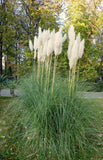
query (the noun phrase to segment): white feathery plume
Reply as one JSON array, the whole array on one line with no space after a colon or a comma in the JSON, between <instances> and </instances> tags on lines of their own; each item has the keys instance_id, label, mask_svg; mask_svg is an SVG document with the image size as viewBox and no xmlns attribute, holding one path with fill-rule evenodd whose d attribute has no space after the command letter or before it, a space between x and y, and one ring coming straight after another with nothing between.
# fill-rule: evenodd
<instances>
[{"instance_id":1,"label":"white feathery plume","mask_svg":"<svg viewBox=\"0 0 103 160\"><path fill-rule=\"evenodd\" d=\"M50 34L50 38L53 38L55 35L55 30L53 30Z\"/></svg>"},{"instance_id":2,"label":"white feathery plume","mask_svg":"<svg viewBox=\"0 0 103 160\"><path fill-rule=\"evenodd\" d=\"M69 61L70 71L73 67L73 66L77 64L74 64L74 60L71 58Z\"/></svg>"},{"instance_id":3,"label":"white feathery plume","mask_svg":"<svg viewBox=\"0 0 103 160\"><path fill-rule=\"evenodd\" d=\"M48 35L46 30L44 30L42 34L42 45L44 46L47 40Z\"/></svg>"},{"instance_id":4,"label":"white feathery plume","mask_svg":"<svg viewBox=\"0 0 103 160\"><path fill-rule=\"evenodd\" d=\"M46 29L47 40L51 39L50 38L50 29L48 29L47 31Z\"/></svg>"},{"instance_id":5,"label":"white feathery plume","mask_svg":"<svg viewBox=\"0 0 103 160\"><path fill-rule=\"evenodd\" d=\"M50 28L47 30L50 35Z\"/></svg>"},{"instance_id":6,"label":"white feathery plume","mask_svg":"<svg viewBox=\"0 0 103 160\"><path fill-rule=\"evenodd\" d=\"M32 52L33 50L33 45L31 40L29 40L29 47Z\"/></svg>"},{"instance_id":7,"label":"white feathery plume","mask_svg":"<svg viewBox=\"0 0 103 160\"><path fill-rule=\"evenodd\" d=\"M82 58L84 51L85 40L83 39L80 43L79 52L79 56L78 54L79 58Z\"/></svg>"},{"instance_id":8,"label":"white feathery plume","mask_svg":"<svg viewBox=\"0 0 103 160\"><path fill-rule=\"evenodd\" d=\"M67 38L67 34L64 34L62 41L63 44Z\"/></svg>"},{"instance_id":9,"label":"white feathery plume","mask_svg":"<svg viewBox=\"0 0 103 160\"><path fill-rule=\"evenodd\" d=\"M44 45L45 46L40 46L38 50L38 61L40 62L44 62L46 58L47 52L47 40Z\"/></svg>"},{"instance_id":10,"label":"white feathery plume","mask_svg":"<svg viewBox=\"0 0 103 160\"><path fill-rule=\"evenodd\" d=\"M55 41L54 50L55 56L60 55L62 51L62 37L61 28L55 35Z\"/></svg>"},{"instance_id":11,"label":"white feathery plume","mask_svg":"<svg viewBox=\"0 0 103 160\"><path fill-rule=\"evenodd\" d=\"M53 51L54 51L55 39L55 30L53 30L50 35L51 42L52 48L53 46Z\"/></svg>"},{"instance_id":12,"label":"white feathery plume","mask_svg":"<svg viewBox=\"0 0 103 160\"><path fill-rule=\"evenodd\" d=\"M34 59L36 59L36 51L38 48L38 39L35 35L34 40Z\"/></svg>"},{"instance_id":13,"label":"white feathery plume","mask_svg":"<svg viewBox=\"0 0 103 160\"><path fill-rule=\"evenodd\" d=\"M76 66L77 60L82 57L84 49L84 38L81 42L80 35L80 34L79 32L77 36L75 40L75 33L74 28L71 24L69 31L68 32L69 42L67 54L69 61L69 65L71 70L73 66Z\"/></svg>"},{"instance_id":14,"label":"white feathery plume","mask_svg":"<svg viewBox=\"0 0 103 160\"><path fill-rule=\"evenodd\" d=\"M76 38L79 44L80 44L81 39L80 36L80 32L79 32Z\"/></svg>"},{"instance_id":15,"label":"white feathery plume","mask_svg":"<svg viewBox=\"0 0 103 160\"><path fill-rule=\"evenodd\" d=\"M42 46L40 46L38 50L38 58L37 56L39 63L41 61L42 53Z\"/></svg>"},{"instance_id":16,"label":"white feathery plume","mask_svg":"<svg viewBox=\"0 0 103 160\"><path fill-rule=\"evenodd\" d=\"M37 50L38 46L38 39L36 35L34 38L34 50Z\"/></svg>"},{"instance_id":17,"label":"white feathery plume","mask_svg":"<svg viewBox=\"0 0 103 160\"><path fill-rule=\"evenodd\" d=\"M54 49L52 41L52 39L50 39L48 40L47 49L47 57L51 56L50 55L50 53L51 55Z\"/></svg>"},{"instance_id":18,"label":"white feathery plume","mask_svg":"<svg viewBox=\"0 0 103 160\"><path fill-rule=\"evenodd\" d=\"M76 66L77 58L77 52L76 51L77 45L76 41L77 43L76 39L75 42L71 51L71 55L69 59L69 65L71 70L73 67L74 66Z\"/></svg>"},{"instance_id":19,"label":"white feathery plume","mask_svg":"<svg viewBox=\"0 0 103 160\"><path fill-rule=\"evenodd\" d=\"M50 39L50 29L48 29L47 32L47 39Z\"/></svg>"},{"instance_id":20,"label":"white feathery plume","mask_svg":"<svg viewBox=\"0 0 103 160\"><path fill-rule=\"evenodd\" d=\"M80 36L80 32L79 32L76 38L77 44L77 48L76 46L77 52L77 61L79 58L79 53L80 41L81 41Z\"/></svg>"},{"instance_id":21,"label":"white feathery plume","mask_svg":"<svg viewBox=\"0 0 103 160\"><path fill-rule=\"evenodd\" d=\"M73 25L71 25L68 31L68 37L69 39L72 43L73 45L75 38L75 33Z\"/></svg>"},{"instance_id":22,"label":"white feathery plume","mask_svg":"<svg viewBox=\"0 0 103 160\"><path fill-rule=\"evenodd\" d=\"M71 56L72 55L69 60L69 64L71 70L73 66L76 66L76 64L78 57L78 45L77 40L75 40L72 50Z\"/></svg>"},{"instance_id":23,"label":"white feathery plume","mask_svg":"<svg viewBox=\"0 0 103 160\"><path fill-rule=\"evenodd\" d=\"M42 45L39 51L39 57L38 61L43 62L44 63L46 58L47 52L47 42L45 42L45 44L42 48Z\"/></svg>"},{"instance_id":24,"label":"white feathery plume","mask_svg":"<svg viewBox=\"0 0 103 160\"><path fill-rule=\"evenodd\" d=\"M80 32L79 32L76 38L78 45L79 46L80 46L80 42L81 40L80 36Z\"/></svg>"},{"instance_id":25,"label":"white feathery plume","mask_svg":"<svg viewBox=\"0 0 103 160\"><path fill-rule=\"evenodd\" d=\"M36 50L34 50L34 61L36 58Z\"/></svg>"},{"instance_id":26,"label":"white feathery plume","mask_svg":"<svg viewBox=\"0 0 103 160\"><path fill-rule=\"evenodd\" d=\"M53 40L54 43L55 39L55 29L53 29L53 31L51 33L51 37Z\"/></svg>"},{"instance_id":27,"label":"white feathery plume","mask_svg":"<svg viewBox=\"0 0 103 160\"><path fill-rule=\"evenodd\" d=\"M39 50L42 45L42 35L39 35L38 38L38 48Z\"/></svg>"},{"instance_id":28,"label":"white feathery plume","mask_svg":"<svg viewBox=\"0 0 103 160\"><path fill-rule=\"evenodd\" d=\"M38 40L38 49L42 46L43 38L43 33L40 27L39 27Z\"/></svg>"},{"instance_id":29,"label":"white feathery plume","mask_svg":"<svg viewBox=\"0 0 103 160\"><path fill-rule=\"evenodd\" d=\"M72 55L72 50L75 40L75 33L73 25L71 25L68 31L69 44L68 47L67 56L69 60Z\"/></svg>"},{"instance_id":30,"label":"white feathery plume","mask_svg":"<svg viewBox=\"0 0 103 160\"><path fill-rule=\"evenodd\" d=\"M42 32L41 27L39 27L38 32L40 35Z\"/></svg>"},{"instance_id":31,"label":"white feathery plume","mask_svg":"<svg viewBox=\"0 0 103 160\"><path fill-rule=\"evenodd\" d=\"M46 41L43 47L43 51L42 55L44 56L44 61L47 55L47 43L48 45L47 41Z\"/></svg>"},{"instance_id":32,"label":"white feathery plume","mask_svg":"<svg viewBox=\"0 0 103 160\"><path fill-rule=\"evenodd\" d=\"M78 42L79 41L75 40L74 43L72 50L72 54L73 60L74 58L77 62L78 58Z\"/></svg>"},{"instance_id":33,"label":"white feathery plume","mask_svg":"<svg viewBox=\"0 0 103 160\"><path fill-rule=\"evenodd\" d=\"M41 57L42 51L42 32L41 27L39 27L38 32L38 53L37 58L39 62Z\"/></svg>"},{"instance_id":34,"label":"white feathery plume","mask_svg":"<svg viewBox=\"0 0 103 160\"><path fill-rule=\"evenodd\" d=\"M71 59L72 53L72 49L73 45L71 41L70 40L68 47L67 56L69 61L70 57Z\"/></svg>"}]
</instances>

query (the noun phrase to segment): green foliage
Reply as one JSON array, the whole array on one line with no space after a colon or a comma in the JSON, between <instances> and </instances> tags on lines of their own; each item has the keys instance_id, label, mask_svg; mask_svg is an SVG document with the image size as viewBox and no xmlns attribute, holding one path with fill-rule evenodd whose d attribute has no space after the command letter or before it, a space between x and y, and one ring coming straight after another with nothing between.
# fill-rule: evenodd
<instances>
[{"instance_id":1,"label":"green foliage","mask_svg":"<svg viewBox=\"0 0 103 160\"><path fill-rule=\"evenodd\" d=\"M91 1L87 2L86 0L82 1L83 0L71 0L69 3L68 8L66 13L68 18L65 23L65 25L64 27L66 31L68 30L71 24L74 26L77 35L80 31L81 37L85 39L85 49L83 57L81 61L82 61L80 65L81 71L81 76L84 78L82 79L94 81L97 80L100 75L102 75L102 64L100 64L99 69L98 71L97 67L98 69L98 65L97 60L101 58L102 59L103 59L101 55L102 55L102 41L102 32L101 34L102 28L102 14L103 14L101 5L102 1L101 0ZM95 46L93 43L93 39L97 39ZM88 61L88 58L92 64L93 65L89 64L87 66ZM94 60L93 58L94 56ZM94 69L93 67L94 65ZM100 47L97 47L98 46Z\"/></svg>"},{"instance_id":2,"label":"green foliage","mask_svg":"<svg viewBox=\"0 0 103 160\"><path fill-rule=\"evenodd\" d=\"M6 84L6 78L8 78L4 75L0 75L0 88L1 90L2 86Z\"/></svg>"},{"instance_id":3,"label":"green foliage","mask_svg":"<svg viewBox=\"0 0 103 160\"><path fill-rule=\"evenodd\" d=\"M8 86L10 89L15 89L17 84L18 83L14 80L10 80Z\"/></svg>"},{"instance_id":4,"label":"green foliage","mask_svg":"<svg viewBox=\"0 0 103 160\"><path fill-rule=\"evenodd\" d=\"M7 73L8 67L9 65L15 62L15 68L12 64L12 69L13 73L12 74L20 76L22 75L23 68L24 69L24 73L28 72L28 71L33 64L33 57L31 57L27 59L25 59L31 55L25 57L25 53L29 53L28 46L28 40L30 37L33 41L33 36L38 34L38 28L40 25L42 29L46 29L50 28L50 30L51 30L55 29L57 32L58 28L58 24L56 21L58 15L61 11L61 3L57 0L53 1L49 1L45 0L43 3L40 1L35 0L35 1L28 0L20 1L12 0L10 1L5 1L5 6L7 6L3 8L1 4L0 7L0 16L1 14L0 20L1 22L0 29L3 33L2 34L2 38L3 51L4 55L7 55L7 59L6 72L4 73ZM68 18L65 25L64 30L67 31L70 25L73 24L75 28L77 34L80 32L82 40L84 37L86 41L85 44L85 51L84 55L82 59L82 63L81 67L86 64L88 59L92 60L91 54L92 55L94 56L96 61L98 60L96 59L103 57L102 54L102 35L101 31L102 31L103 12L97 8L100 8L101 4L101 0L98 0L87 3L87 1L85 0L84 1L80 0L72 0L69 2L69 6L67 10L67 14ZM101 66L96 66L94 70L93 69L91 65L87 67L89 69L85 69L85 75L83 72L83 79L90 79L94 81L93 77L94 74L95 78L103 74L101 68L102 64L99 65ZM62 73L63 73L65 68L68 68L68 64L66 56L67 48L67 44L69 43L65 42L63 48L63 52L61 56L58 60L58 65ZM98 38L98 35L101 36L99 39L100 42L96 41L96 45L94 46L92 42L93 38ZM90 70L93 70L93 76L91 73L91 71L89 75L89 73ZM88 75L90 76L88 78L87 75Z\"/></svg>"},{"instance_id":5,"label":"green foliage","mask_svg":"<svg viewBox=\"0 0 103 160\"><path fill-rule=\"evenodd\" d=\"M2 131L0 133L1 136L4 135L6 136L3 143L3 141L0 144L0 156L1 160L9 159L11 158L17 160L15 159L20 159L24 160L26 159L26 151L22 142L22 135L18 137L17 135L19 131L16 127L15 134L12 132L14 127L15 127L15 123L14 122L11 126L10 123L10 119L11 117L6 116L8 115L4 115L5 111L5 110L7 107L7 105L15 98L5 97L1 97L0 100L0 111L3 113L0 116L1 119L0 128L2 128ZM101 121L101 133L102 131L103 113L103 109L102 105L103 99L92 99L92 102L90 99L89 101L92 105L92 107L97 106L98 109L99 107L99 112L96 112L96 113ZM34 153L30 152L33 150L31 148L29 149L28 145L26 149L28 150L29 150L29 156L28 154L27 158L29 158L31 160L35 159L33 158L40 160L50 160L54 158L52 154L53 153L49 153L47 157L43 158L42 158L43 156L38 155L36 151ZM102 145L100 146L98 146L98 148L100 151L100 153L95 156L94 158L94 156L90 159L96 159L98 157L102 159ZM4 120L5 122L6 120L6 124L2 124ZM5 128L9 128L8 130L6 129L5 131ZM0 138L0 140L3 140L3 139ZM100 142L101 144L101 139ZM99 125L98 127L100 127ZM82 157L81 158L82 160Z\"/></svg>"},{"instance_id":6,"label":"green foliage","mask_svg":"<svg viewBox=\"0 0 103 160\"><path fill-rule=\"evenodd\" d=\"M88 91L92 91L95 92L93 91L98 92L103 92L103 81L100 81L97 83L92 84L92 88Z\"/></svg>"},{"instance_id":7,"label":"green foliage","mask_svg":"<svg viewBox=\"0 0 103 160\"><path fill-rule=\"evenodd\" d=\"M96 81L98 78L98 74L96 68L96 63L93 63L91 60L91 62L84 64L81 66L80 67L80 78L85 81L86 80L87 80L91 81L96 82Z\"/></svg>"},{"instance_id":8,"label":"green foliage","mask_svg":"<svg viewBox=\"0 0 103 160\"><path fill-rule=\"evenodd\" d=\"M18 153L17 158L20 159L24 159L29 157L29 159L36 158L38 157L39 160L54 158L57 160L72 160L73 158L78 159L86 159L90 158L92 153L94 154L95 147L96 141L98 138L97 134L98 132L96 126L98 123L96 115L97 111L93 110L93 109L87 100L82 99L76 93L75 89L70 92L70 88L69 88L71 84L68 85L68 79L65 79L59 76L55 78L53 93L51 95L52 85L52 70L50 74L49 82L47 77L46 70L41 67L40 66L39 70L35 70L32 74L25 78L23 82L20 86L21 90L21 96L11 104L9 106L9 117L12 117L12 124L14 124L14 136L20 138L22 149L26 152ZM95 124L95 129L94 127Z\"/></svg>"},{"instance_id":9,"label":"green foliage","mask_svg":"<svg viewBox=\"0 0 103 160\"><path fill-rule=\"evenodd\" d=\"M103 92L103 81L100 81L96 83L95 82L87 81L82 81L78 82L80 84L78 85L82 87L78 88L78 91L85 92Z\"/></svg>"},{"instance_id":10,"label":"green foliage","mask_svg":"<svg viewBox=\"0 0 103 160\"><path fill-rule=\"evenodd\" d=\"M12 1L5 1L5 3L6 9L1 7L0 11L2 19L1 20L3 25L2 25L0 29L3 31L3 51L4 55L7 55L6 72L7 72L9 64L10 65L11 65L12 73L12 74L20 76L22 75L23 68L24 70L24 74L28 72L33 65L33 53L30 53L30 51L28 48L28 40L30 37L33 41L35 35L37 35L39 26L41 26L42 29L46 29L50 28L50 31L54 29L58 30L58 25L56 21L56 16L54 15L60 8L59 1L51 2L46 1L42 3L38 1L30 1L26 0L22 1L10 0ZM14 64L15 62L15 66L13 64Z\"/></svg>"}]
</instances>

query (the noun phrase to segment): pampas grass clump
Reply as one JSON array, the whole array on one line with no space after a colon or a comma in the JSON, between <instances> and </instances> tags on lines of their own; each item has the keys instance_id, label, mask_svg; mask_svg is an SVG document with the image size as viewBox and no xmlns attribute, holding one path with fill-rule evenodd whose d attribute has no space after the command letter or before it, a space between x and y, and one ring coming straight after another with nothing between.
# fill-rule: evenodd
<instances>
[{"instance_id":1,"label":"pampas grass clump","mask_svg":"<svg viewBox=\"0 0 103 160\"><path fill-rule=\"evenodd\" d=\"M50 156L51 159L60 160L67 160L80 159L85 160L89 157L88 153L89 151L93 152L95 149L94 145L96 141L97 137L97 130L94 126L96 125L96 118L95 113L92 108L87 101L81 98L80 97L77 92L77 86L75 82L75 70L76 64L78 59L82 57L84 48L84 40L81 41L79 33L76 38L73 25L69 29L68 36L70 40L68 48L68 56L70 69L72 74L66 79L59 76L61 75L56 76L56 67L57 57L61 54L62 50L62 44L66 38L66 35L63 37L61 29L56 34L54 29L51 33L49 29L43 31L39 27L38 37L34 37L34 46L32 46L32 42L29 41L30 45L30 49L34 48L35 53L34 57L38 56L37 57L37 68L35 65L35 69L32 74L25 78L20 87L21 88L20 95L15 102L14 102L9 106L9 110L11 119L13 118L13 122L15 122L15 129L20 127L20 131L17 136L22 136L21 142L25 151L24 159L32 159L31 156L32 155L39 160L48 160ZM53 68L51 67L53 52L55 57Z\"/></svg>"},{"instance_id":2,"label":"pampas grass clump","mask_svg":"<svg viewBox=\"0 0 103 160\"><path fill-rule=\"evenodd\" d=\"M46 80L45 82L46 74L46 69L43 73L42 78L42 86L41 83L41 77L37 78L37 71L35 70L29 77L24 80L20 87L21 89L21 96L18 97L17 101L13 102L9 107L10 118L13 119L12 124L15 120L15 129L19 128L21 131L15 136L22 136L21 142L26 153L25 155L25 159L32 153L36 153L40 156L37 158L42 160L47 158L50 152L52 157L58 160L65 160L80 159L81 157L85 160L89 158L88 152L95 150L95 145L97 137L97 130L95 126L97 122L95 114L92 107L89 105L88 101L80 98L75 91L71 94L68 89L68 80L60 77L55 78L53 94L51 96L52 84L52 74L50 74L51 80L49 80L49 88L45 88ZM43 71L41 69L40 73ZM31 151L28 150L31 148Z\"/></svg>"}]
</instances>

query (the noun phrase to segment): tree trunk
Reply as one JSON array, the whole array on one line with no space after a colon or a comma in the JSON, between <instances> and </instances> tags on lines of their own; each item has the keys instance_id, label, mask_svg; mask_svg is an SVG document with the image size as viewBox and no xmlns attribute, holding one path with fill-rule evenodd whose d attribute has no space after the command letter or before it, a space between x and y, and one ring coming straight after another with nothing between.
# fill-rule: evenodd
<instances>
[{"instance_id":1,"label":"tree trunk","mask_svg":"<svg viewBox=\"0 0 103 160\"><path fill-rule=\"evenodd\" d=\"M2 38L2 34L3 32L1 30L0 35L0 75L2 75L2 43L3 45ZM2 9L3 7L5 10L5 0L1 0ZM1 27L3 25L1 21L0 22Z\"/></svg>"},{"instance_id":2,"label":"tree trunk","mask_svg":"<svg viewBox=\"0 0 103 160\"><path fill-rule=\"evenodd\" d=\"M99 70L99 77L102 81L103 78L101 73L102 71L102 65L103 61L103 57L102 55L101 60Z\"/></svg>"},{"instance_id":3,"label":"tree trunk","mask_svg":"<svg viewBox=\"0 0 103 160\"><path fill-rule=\"evenodd\" d=\"M0 32L0 75L2 75L2 32Z\"/></svg>"}]
</instances>

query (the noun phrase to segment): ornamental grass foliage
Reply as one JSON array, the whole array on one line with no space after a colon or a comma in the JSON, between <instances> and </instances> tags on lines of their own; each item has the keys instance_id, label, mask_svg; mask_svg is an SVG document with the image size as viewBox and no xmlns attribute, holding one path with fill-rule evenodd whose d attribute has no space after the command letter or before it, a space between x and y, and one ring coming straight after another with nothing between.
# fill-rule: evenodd
<instances>
[{"instance_id":1,"label":"ornamental grass foliage","mask_svg":"<svg viewBox=\"0 0 103 160\"><path fill-rule=\"evenodd\" d=\"M89 104L87 100L83 99L80 94L78 95L76 81L75 70L78 59L82 57L84 49L84 40L80 40L80 32L76 37L73 25L71 26L68 32L68 36L67 35L63 36L61 28L57 33L54 29L51 33L49 29L43 31L39 27L38 36L34 36L34 43L29 39L29 46L31 51L35 50L34 51L34 59L37 59L37 64L34 64L34 69L32 73L28 77L24 79L20 86L21 89L19 97L11 104L9 106L9 111L12 121L14 124L14 129L17 133L14 135L21 138L22 147L25 151L24 155L22 155L22 159L32 159L32 157L39 160L47 160L51 159L60 160L70 160L77 159L87 160L91 153L96 149L95 146L97 138L97 130L96 126L97 120L96 113L93 109ZM67 54L69 61L70 70L69 71L68 78L65 79L58 74L56 74L57 58L61 54L62 50L62 45L67 37L69 38L69 42ZM19 132L17 132L17 128L19 128Z\"/></svg>"}]
</instances>

